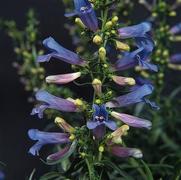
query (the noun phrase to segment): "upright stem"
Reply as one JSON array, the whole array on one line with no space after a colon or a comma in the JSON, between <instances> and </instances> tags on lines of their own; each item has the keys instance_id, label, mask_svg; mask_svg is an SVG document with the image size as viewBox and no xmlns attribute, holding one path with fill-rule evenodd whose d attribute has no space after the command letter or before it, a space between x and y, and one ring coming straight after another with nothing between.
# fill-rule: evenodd
<instances>
[{"instance_id":1,"label":"upright stem","mask_svg":"<svg viewBox=\"0 0 181 180\"><path fill-rule=\"evenodd\" d=\"M88 158L85 159L87 166L90 180L95 180L94 169L93 164L92 166L92 162L90 162Z\"/></svg>"}]
</instances>

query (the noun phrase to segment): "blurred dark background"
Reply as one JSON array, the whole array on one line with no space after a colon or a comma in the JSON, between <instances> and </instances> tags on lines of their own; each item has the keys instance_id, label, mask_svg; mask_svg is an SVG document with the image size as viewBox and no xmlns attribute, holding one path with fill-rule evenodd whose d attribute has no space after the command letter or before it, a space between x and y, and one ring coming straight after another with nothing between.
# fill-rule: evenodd
<instances>
[{"instance_id":1,"label":"blurred dark background","mask_svg":"<svg viewBox=\"0 0 181 180\"><path fill-rule=\"evenodd\" d=\"M36 118L30 117L30 112L33 106L27 102L28 93L24 91L24 87L19 81L19 79L15 69L11 66L16 57L13 51L12 40L1 31L0 34L0 81L1 85L0 90L0 154L0 160L6 164L5 171L7 175L7 179L14 180L19 180L24 179L31 173L34 168L38 169L38 176L46 172L47 168L39 159L28 154L29 147L33 144L31 140L28 139L27 134L27 130L31 128L38 128L40 129L44 127L45 122ZM10 0L1 1L0 10L0 17L9 20L14 19L17 23L18 27L24 27L26 23L26 19L25 15L29 8L34 8L38 14L38 18L40 22L40 30L42 39L48 36L52 36L70 49L72 49L70 38L67 31L62 27L65 21L64 14L64 8L62 2L58 0ZM135 15L133 11L133 18L142 19L148 15L142 12L142 9L136 9L136 11L141 13ZM179 17L174 21L176 22L180 19Z\"/></svg>"}]
</instances>

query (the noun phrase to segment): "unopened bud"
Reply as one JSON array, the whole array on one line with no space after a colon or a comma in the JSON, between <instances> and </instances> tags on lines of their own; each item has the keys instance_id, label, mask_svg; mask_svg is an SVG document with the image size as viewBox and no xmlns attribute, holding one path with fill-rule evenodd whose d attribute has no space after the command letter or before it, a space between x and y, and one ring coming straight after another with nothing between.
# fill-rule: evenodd
<instances>
[{"instance_id":1,"label":"unopened bud","mask_svg":"<svg viewBox=\"0 0 181 180\"><path fill-rule=\"evenodd\" d=\"M118 16L114 16L111 21L112 21L113 24L116 24L117 23L119 19Z\"/></svg>"},{"instance_id":2,"label":"unopened bud","mask_svg":"<svg viewBox=\"0 0 181 180\"><path fill-rule=\"evenodd\" d=\"M73 134L72 133L69 137L70 142L71 141L74 141L75 139L75 135Z\"/></svg>"},{"instance_id":3,"label":"unopened bud","mask_svg":"<svg viewBox=\"0 0 181 180\"><path fill-rule=\"evenodd\" d=\"M102 61L104 61L106 57L106 49L103 47L102 46L99 50L99 56Z\"/></svg>"},{"instance_id":4,"label":"unopened bud","mask_svg":"<svg viewBox=\"0 0 181 180\"><path fill-rule=\"evenodd\" d=\"M129 45L128 45L125 43L118 41L116 41L116 49L120 50L121 51L129 51L130 49Z\"/></svg>"},{"instance_id":5,"label":"unopened bud","mask_svg":"<svg viewBox=\"0 0 181 180\"><path fill-rule=\"evenodd\" d=\"M129 131L129 126L128 125L124 125L122 126L116 130L112 133L111 134L112 139L111 140L113 143L120 144L122 143L122 136L128 135L127 134L128 129Z\"/></svg>"},{"instance_id":6,"label":"unopened bud","mask_svg":"<svg viewBox=\"0 0 181 180\"><path fill-rule=\"evenodd\" d=\"M63 118L57 117L55 119L55 123L66 132L71 133L73 133L75 130L72 126L67 123Z\"/></svg>"},{"instance_id":7,"label":"unopened bud","mask_svg":"<svg viewBox=\"0 0 181 180\"><path fill-rule=\"evenodd\" d=\"M92 85L96 94L99 95L101 95L102 91L102 82L98 79L94 79L92 83Z\"/></svg>"},{"instance_id":8,"label":"unopened bud","mask_svg":"<svg viewBox=\"0 0 181 180\"><path fill-rule=\"evenodd\" d=\"M85 25L83 23L80 18L76 18L75 21L76 24L81 28L85 29Z\"/></svg>"},{"instance_id":9,"label":"unopened bud","mask_svg":"<svg viewBox=\"0 0 181 180\"><path fill-rule=\"evenodd\" d=\"M101 36L97 35L95 37L94 35L93 41L95 44L100 45L103 41Z\"/></svg>"},{"instance_id":10,"label":"unopened bud","mask_svg":"<svg viewBox=\"0 0 181 180\"><path fill-rule=\"evenodd\" d=\"M112 21L108 21L107 23L106 21L105 28L107 29L111 29L113 25Z\"/></svg>"},{"instance_id":11,"label":"unopened bud","mask_svg":"<svg viewBox=\"0 0 181 180\"><path fill-rule=\"evenodd\" d=\"M103 146L99 146L99 152L102 152L100 153L104 152L104 147Z\"/></svg>"},{"instance_id":12,"label":"unopened bud","mask_svg":"<svg viewBox=\"0 0 181 180\"><path fill-rule=\"evenodd\" d=\"M113 81L118 84L122 86L128 85L132 86L136 84L135 80L133 78L129 77L116 76L112 76Z\"/></svg>"}]
</instances>

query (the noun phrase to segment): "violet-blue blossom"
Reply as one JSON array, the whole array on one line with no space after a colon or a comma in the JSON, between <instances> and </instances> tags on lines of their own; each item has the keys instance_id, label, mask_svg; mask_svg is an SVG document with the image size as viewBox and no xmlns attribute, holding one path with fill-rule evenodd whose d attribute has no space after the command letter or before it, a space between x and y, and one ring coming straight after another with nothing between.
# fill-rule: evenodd
<instances>
[{"instance_id":1,"label":"violet-blue blossom","mask_svg":"<svg viewBox=\"0 0 181 180\"><path fill-rule=\"evenodd\" d=\"M39 152L41 148L45 145L52 144L66 144L66 146L64 148L57 152L48 156L47 158L47 162L52 163L57 161L61 159L68 154L72 154L75 147L75 143L74 141L71 145L71 141L69 140L70 134L66 133L62 133L46 132L40 131L36 129L30 129L28 132L29 137L33 140L38 141L29 149L29 153L30 153L35 156L35 155L39 155Z\"/></svg>"},{"instance_id":2,"label":"violet-blue blossom","mask_svg":"<svg viewBox=\"0 0 181 180\"><path fill-rule=\"evenodd\" d=\"M144 22L140 23L141 24L125 27L123 27L118 30L119 35L121 39L131 38L140 37L144 37L146 33L150 31L152 26L151 27L151 23L147 22Z\"/></svg>"},{"instance_id":3,"label":"violet-blue blossom","mask_svg":"<svg viewBox=\"0 0 181 180\"><path fill-rule=\"evenodd\" d=\"M77 111L77 107L75 103L66 99L65 99L52 95L46 91L45 90L41 90L36 93L36 98L37 100L43 102L41 103L43 104L39 105L33 109L31 114L33 115L38 114L39 118L43 118L43 112L47 109L53 109L66 112L75 112Z\"/></svg>"},{"instance_id":4,"label":"violet-blue blossom","mask_svg":"<svg viewBox=\"0 0 181 180\"><path fill-rule=\"evenodd\" d=\"M140 47L141 48L134 50L136 51L130 52L125 52L121 58L117 60L115 64L113 66L113 71L120 71L135 67L137 65L139 65L142 69L146 69L157 72L158 70L157 66L151 63L149 58L150 54L146 48Z\"/></svg>"},{"instance_id":5,"label":"violet-blue blossom","mask_svg":"<svg viewBox=\"0 0 181 180\"><path fill-rule=\"evenodd\" d=\"M47 38L43 41L43 45L52 53L45 55L38 56L37 61L40 62L46 62L50 61L51 58L55 58L70 64L83 66L87 63L85 61L80 58L77 54L65 48L59 44L51 37Z\"/></svg>"},{"instance_id":6,"label":"violet-blue blossom","mask_svg":"<svg viewBox=\"0 0 181 180\"><path fill-rule=\"evenodd\" d=\"M114 98L109 102L106 103L106 107L113 108L120 107L124 107L134 104L142 102L149 104L151 107L156 108L155 105L156 104L150 101L150 100L145 97L149 95L153 92L154 87L150 84L146 84L144 85L143 85L135 89L135 90L128 93L124 95Z\"/></svg>"},{"instance_id":7,"label":"violet-blue blossom","mask_svg":"<svg viewBox=\"0 0 181 180\"><path fill-rule=\"evenodd\" d=\"M177 64L181 64L181 53L177 53L179 54L175 54L170 57L170 63Z\"/></svg>"},{"instance_id":8,"label":"violet-blue blossom","mask_svg":"<svg viewBox=\"0 0 181 180\"><path fill-rule=\"evenodd\" d=\"M112 130L115 130L117 126L116 127L116 123L108 118L108 113L104 104L100 106L99 106L95 104L93 106L94 111L93 116L91 120L87 122L87 126L89 129L93 129L95 131L93 131L96 136L96 133L98 137L101 137L103 133L104 135L104 130L105 126Z\"/></svg>"},{"instance_id":9,"label":"violet-blue blossom","mask_svg":"<svg viewBox=\"0 0 181 180\"><path fill-rule=\"evenodd\" d=\"M96 14L93 8L92 7L91 3L87 0L74 0L74 3L75 9L73 13L69 13L65 14L66 17L70 17L73 16L78 15L86 27L91 30L95 32L96 31L98 30L98 20L96 16Z\"/></svg>"}]
</instances>

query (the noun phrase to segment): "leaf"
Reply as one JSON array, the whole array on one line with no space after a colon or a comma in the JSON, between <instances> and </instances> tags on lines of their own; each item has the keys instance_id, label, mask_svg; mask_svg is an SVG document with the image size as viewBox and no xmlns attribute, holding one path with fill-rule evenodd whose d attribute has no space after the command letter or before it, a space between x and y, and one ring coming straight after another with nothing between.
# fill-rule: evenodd
<instances>
[{"instance_id":1,"label":"leaf","mask_svg":"<svg viewBox=\"0 0 181 180\"><path fill-rule=\"evenodd\" d=\"M146 174L147 176L147 180L154 180L153 177L152 173L150 169L146 163L142 160L141 161L143 165L144 165Z\"/></svg>"},{"instance_id":2,"label":"leaf","mask_svg":"<svg viewBox=\"0 0 181 180\"><path fill-rule=\"evenodd\" d=\"M121 176L125 178L125 180L135 180L125 172L122 170L112 162L108 160L103 160L100 162L104 164L104 166L108 166L112 168L112 169L117 171Z\"/></svg>"},{"instance_id":3,"label":"leaf","mask_svg":"<svg viewBox=\"0 0 181 180\"><path fill-rule=\"evenodd\" d=\"M50 172L45 174L41 177L40 178L39 180L55 180L55 178L57 178L61 176L61 174L57 172Z\"/></svg>"}]
</instances>

